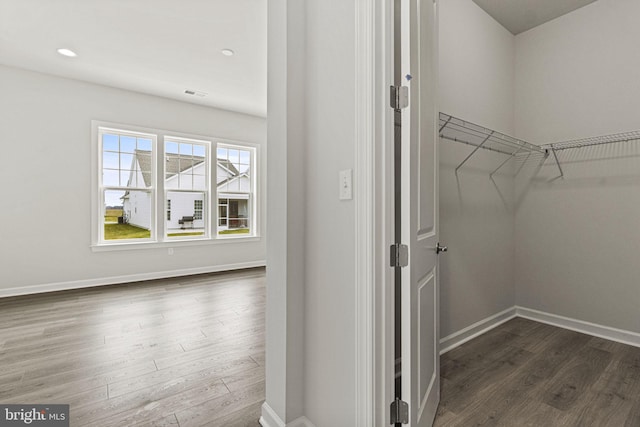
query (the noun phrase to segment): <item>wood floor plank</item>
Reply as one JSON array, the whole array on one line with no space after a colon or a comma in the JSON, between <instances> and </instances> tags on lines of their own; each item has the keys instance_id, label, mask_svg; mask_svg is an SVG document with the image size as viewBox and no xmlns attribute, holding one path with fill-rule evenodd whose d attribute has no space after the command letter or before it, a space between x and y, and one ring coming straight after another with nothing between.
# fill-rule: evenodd
<instances>
[{"instance_id":1,"label":"wood floor plank","mask_svg":"<svg viewBox=\"0 0 640 427\"><path fill-rule=\"evenodd\" d=\"M445 375L441 379L441 400L434 425L440 427L496 426L508 427L521 426L541 427L570 426L579 427L640 426L640 349L567 330L516 318L500 326L489 337L481 336L441 358ZM524 357L504 348L526 350ZM492 348L495 342L502 344Z\"/></svg>"},{"instance_id":2,"label":"wood floor plank","mask_svg":"<svg viewBox=\"0 0 640 427\"><path fill-rule=\"evenodd\" d=\"M165 418L181 408L188 408L199 404L206 400L230 393L221 379L216 380L192 381L180 381L159 387L151 387L94 404L76 408L73 417L74 423L80 425L100 424L107 425L119 425L126 426L152 420Z\"/></svg>"},{"instance_id":3,"label":"wood floor plank","mask_svg":"<svg viewBox=\"0 0 640 427\"><path fill-rule=\"evenodd\" d=\"M247 407L241 408L241 409L207 423L203 424L203 426L212 427L261 427L259 420L261 415L262 403L258 402Z\"/></svg>"},{"instance_id":4,"label":"wood floor plank","mask_svg":"<svg viewBox=\"0 0 640 427\"><path fill-rule=\"evenodd\" d=\"M265 387L264 382L260 382L239 391L227 394L217 398L209 400L201 404L176 413L176 416L181 427L198 427L209 424L210 425L217 423L221 419L235 412L246 409L252 405L264 401ZM212 419L211 414L217 414Z\"/></svg>"},{"instance_id":5,"label":"wood floor plank","mask_svg":"<svg viewBox=\"0 0 640 427\"><path fill-rule=\"evenodd\" d=\"M509 347L509 351L505 352L501 357L488 363L484 364L478 369L469 370L467 375L463 377L447 383L452 388L448 389L442 388L442 405L451 412L459 414L474 401L478 399L478 395L483 392L487 384L491 382L500 381L524 364L531 358L533 354L522 349L514 347Z\"/></svg>"},{"instance_id":6,"label":"wood floor plank","mask_svg":"<svg viewBox=\"0 0 640 427\"><path fill-rule=\"evenodd\" d=\"M189 381L192 377L198 379L202 380L210 378L216 379L220 379L232 374L249 370L258 366L250 357L230 358L221 358L216 360L214 364L204 369L197 369L202 365L185 364L166 369L155 371L144 375L127 378L121 381L115 382L108 385L109 394L110 398L114 398L142 389L152 386L163 387L168 383L172 383L178 380L183 381Z\"/></svg>"},{"instance_id":7,"label":"wood floor plank","mask_svg":"<svg viewBox=\"0 0 640 427\"><path fill-rule=\"evenodd\" d=\"M37 295L0 299L0 401L7 403L41 402L71 404L71 426L119 427L124 426L179 426L178 413L188 425L211 423L228 426L256 425L264 395L264 337L265 291L264 268L150 281Z\"/></svg>"},{"instance_id":8,"label":"wood floor plank","mask_svg":"<svg viewBox=\"0 0 640 427\"><path fill-rule=\"evenodd\" d=\"M455 425L463 426L482 425L490 425L499 421L501 417L509 416L509 411L515 403L528 399L531 393L543 383L554 376L565 362L572 357L574 351L586 345L588 338L584 335L572 332L571 334L558 333L546 341L546 347L544 351L534 355L521 368L517 369L502 381L490 382L484 387L480 396L472 401L457 417Z\"/></svg>"},{"instance_id":9,"label":"wood floor plank","mask_svg":"<svg viewBox=\"0 0 640 427\"><path fill-rule=\"evenodd\" d=\"M543 400L547 404L561 410L565 411L571 409L577 402L597 380L602 374L604 370L611 361L611 354L603 350L590 347L585 347L580 351L565 365L563 369L559 372L551 379Z\"/></svg>"}]
</instances>

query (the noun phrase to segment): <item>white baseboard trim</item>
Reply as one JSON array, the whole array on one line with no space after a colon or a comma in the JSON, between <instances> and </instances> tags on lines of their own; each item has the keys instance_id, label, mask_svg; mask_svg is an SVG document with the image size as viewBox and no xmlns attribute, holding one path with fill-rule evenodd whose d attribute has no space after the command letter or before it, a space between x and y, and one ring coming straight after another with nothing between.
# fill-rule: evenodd
<instances>
[{"instance_id":1,"label":"white baseboard trim","mask_svg":"<svg viewBox=\"0 0 640 427\"><path fill-rule=\"evenodd\" d=\"M441 355L459 346L472 339L477 337L502 324L516 317L516 309L514 306L503 311L481 320L459 331L440 339L440 353Z\"/></svg>"},{"instance_id":2,"label":"white baseboard trim","mask_svg":"<svg viewBox=\"0 0 640 427\"><path fill-rule=\"evenodd\" d=\"M633 346L640 347L640 333L614 328L545 312L516 305L515 310L517 316L547 324L605 339Z\"/></svg>"},{"instance_id":3,"label":"white baseboard trim","mask_svg":"<svg viewBox=\"0 0 640 427\"><path fill-rule=\"evenodd\" d=\"M309 420L305 417L303 416L287 424L287 427L315 427L315 425Z\"/></svg>"},{"instance_id":4,"label":"white baseboard trim","mask_svg":"<svg viewBox=\"0 0 640 427\"><path fill-rule=\"evenodd\" d=\"M234 270L258 267L263 267L267 264L265 260L258 261L193 268L126 275L92 279L44 284L10 288L6 289L0 289L0 298L43 293L110 285L132 282L200 274Z\"/></svg>"},{"instance_id":5,"label":"white baseboard trim","mask_svg":"<svg viewBox=\"0 0 640 427\"><path fill-rule=\"evenodd\" d=\"M286 427L285 423L281 419L270 406L267 402L264 402L262 406L262 413L259 422L262 427Z\"/></svg>"},{"instance_id":6,"label":"white baseboard trim","mask_svg":"<svg viewBox=\"0 0 640 427\"><path fill-rule=\"evenodd\" d=\"M262 415L260 418L259 422L262 427L316 427L306 417L302 416L293 421L289 423L285 424L282 420L268 404L265 401L262 406Z\"/></svg>"}]
</instances>

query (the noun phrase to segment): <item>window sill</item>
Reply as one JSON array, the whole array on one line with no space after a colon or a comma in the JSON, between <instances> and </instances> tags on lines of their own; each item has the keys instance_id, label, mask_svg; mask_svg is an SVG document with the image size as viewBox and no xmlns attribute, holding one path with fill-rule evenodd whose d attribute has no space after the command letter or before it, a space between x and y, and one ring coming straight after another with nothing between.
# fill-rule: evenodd
<instances>
[{"instance_id":1,"label":"window sill","mask_svg":"<svg viewBox=\"0 0 640 427\"><path fill-rule=\"evenodd\" d=\"M253 243L261 241L261 237L256 236L250 237L220 237L216 239L206 238L208 239L198 239L182 240L155 242L133 242L106 244L95 244L91 245L91 251L96 252L126 251L129 250L158 249L165 249L179 247L200 246L217 245L221 244L223 245L237 243Z\"/></svg>"}]
</instances>

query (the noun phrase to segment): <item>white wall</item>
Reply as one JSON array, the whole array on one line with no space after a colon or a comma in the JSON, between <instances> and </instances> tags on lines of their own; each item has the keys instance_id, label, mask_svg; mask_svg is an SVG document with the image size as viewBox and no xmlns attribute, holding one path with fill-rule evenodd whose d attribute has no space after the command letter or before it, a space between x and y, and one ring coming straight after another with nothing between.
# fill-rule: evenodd
<instances>
[{"instance_id":1,"label":"white wall","mask_svg":"<svg viewBox=\"0 0 640 427\"><path fill-rule=\"evenodd\" d=\"M168 271L202 271L220 266L262 262L265 258L265 238L253 242L175 247L174 255L169 256L166 248L93 253L91 249L91 120L130 124L264 144L266 137L266 119L202 107L161 98L0 66L0 136L3 164L0 168L0 180L3 184L3 207L0 225L0 258L3 267L0 271L0 294L26 292L30 287L58 283L70 285L86 283L108 283L115 277L143 276ZM24 177L18 185L10 178L17 175Z\"/></svg>"},{"instance_id":2,"label":"white wall","mask_svg":"<svg viewBox=\"0 0 640 427\"><path fill-rule=\"evenodd\" d=\"M441 318L441 336L445 337L485 318L512 306L514 299L513 283L514 277L513 181L511 175L513 168L510 163L494 176L495 183L489 179L489 174L506 158L502 155L481 150L461 168L456 179L454 168L472 151L472 147L442 139L440 147L440 241L449 247L449 252L440 256ZM515 41L513 36L470 0L446 0L440 2L440 110L447 113L508 134L513 134L514 78Z\"/></svg>"},{"instance_id":3,"label":"white wall","mask_svg":"<svg viewBox=\"0 0 640 427\"><path fill-rule=\"evenodd\" d=\"M353 168L355 147L355 2L339 0L315 0L307 2L306 24L307 34L307 92L306 96L307 128L306 178L305 332L305 415L318 426L355 426L355 266L355 201L340 201L338 195L339 170Z\"/></svg>"},{"instance_id":4,"label":"white wall","mask_svg":"<svg viewBox=\"0 0 640 427\"><path fill-rule=\"evenodd\" d=\"M338 201L338 172L353 167L354 159L355 116L354 3L337 0L269 0L269 165L279 163L280 168L269 167L269 206L282 214L269 217L267 289L267 401L262 415L268 423L274 414L286 423L304 415L317 426L355 426L355 245L355 205L353 201Z\"/></svg>"},{"instance_id":5,"label":"white wall","mask_svg":"<svg viewBox=\"0 0 640 427\"><path fill-rule=\"evenodd\" d=\"M266 401L263 407L262 420L268 426L291 422L303 415L304 395L304 298L305 186L305 142L306 116L305 105L306 77L305 2L297 0L268 0L268 7L268 160L268 212L279 212L266 218L269 237L267 244L266 366Z\"/></svg>"},{"instance_id":6,"label":"white wall","mask_svg":"<svg viewBox=\"0 0 640 427\"><path fill-rule=\"evenodd\" d=\"M534 180L521 179L518 183L518 208L516 216L516 301L519 305L608 326L640 332L640 295L638 254L640 250L640 150L637 142L558 153L565 171L565 178L547 182L559 173L550 160ZM640 37L640 2L633 0L601 0L516 37L516 134L533 142L542 143L640 129L640 80L638 76L640 57L636 54Z\"/></svg>"}]
</instances>

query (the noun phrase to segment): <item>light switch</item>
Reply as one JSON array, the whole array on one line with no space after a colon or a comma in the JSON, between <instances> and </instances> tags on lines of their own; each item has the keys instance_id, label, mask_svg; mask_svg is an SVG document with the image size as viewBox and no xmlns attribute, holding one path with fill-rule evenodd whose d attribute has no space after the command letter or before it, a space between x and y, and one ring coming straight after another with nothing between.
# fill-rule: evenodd
<instances>
[{"instance_id":1,"label":"light switch","mask_svg":"<svg viewBox=\"0 0 640 427\"><path fill-rule=\"evenodd\" d=\"M352 169L340 171L339 176L340 187L339 196L339 200L352 200L353 196L352 181Z\"/></svg>"}]
</instances>

